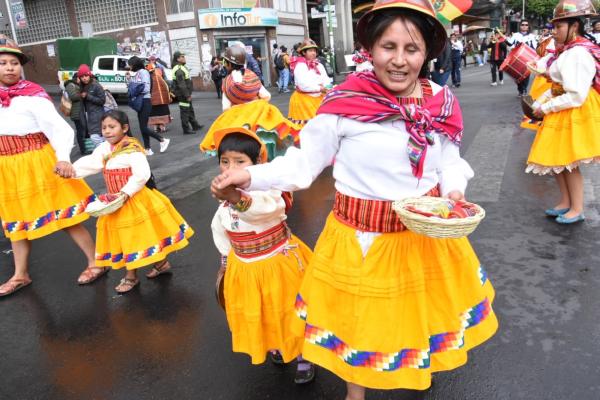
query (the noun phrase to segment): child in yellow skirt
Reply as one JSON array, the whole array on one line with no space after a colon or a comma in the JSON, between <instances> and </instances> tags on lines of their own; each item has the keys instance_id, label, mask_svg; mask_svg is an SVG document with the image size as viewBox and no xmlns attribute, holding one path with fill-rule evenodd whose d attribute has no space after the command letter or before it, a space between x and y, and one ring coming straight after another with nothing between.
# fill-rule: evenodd
<instances>
[{"instance_id":1,"label":"child in yellow skirt","mask_svg":"<svg viewBox=\"0 0 600 400\"><path fill-rule=\"evenodd\" d=\"M291 333L291 324L295 317L295 301L304 271L312 254L309 248L291 233L286 223L286 206L291 198L277 190L242 192L231 187L220 190L218 198L225 200L219 207L212 221L212 228L215 244L222 256L222 268L225 268L224 287L225 306L228 323L232 334L233 351L249 354L253 364L264 363L268 351L274 363L285 363L298 356L298 364L295 383L305 383L313 380L315 372L313 365L300 357L303 338ZM243 128L230 128L215 132L214 138L218 152L220 171L238 169L266 161L267 155L266 148L255 133Z\"/></svg>"},{"instance_id":2,"label":"child in yellow skirt","mask_svg":"<svg viewBox=\"0 0 600 400\"><path fill-rule=\"evenodd\" d=\"M150 169L143 147L136 139L128 136L129 122L126 113L115 110L105 114L102 120L102 132L106 141L96 148L91 155L80 158L74 165L76 176L80 178L101 172L104 176L109 196L123 194L128 198L123 206L113 213L99 217L97 224L96 251L96 265L117 269L126 268L127 272L115 290L119 293L126 293L139 284L136 272L137 268L154 264L153 268L146 274L147 278L154 278L170 270L171 266L166 259L167 255L188 245L188 238L193 235L193 231L167 198L154 187Z\"/></svg>"}]
</instances>

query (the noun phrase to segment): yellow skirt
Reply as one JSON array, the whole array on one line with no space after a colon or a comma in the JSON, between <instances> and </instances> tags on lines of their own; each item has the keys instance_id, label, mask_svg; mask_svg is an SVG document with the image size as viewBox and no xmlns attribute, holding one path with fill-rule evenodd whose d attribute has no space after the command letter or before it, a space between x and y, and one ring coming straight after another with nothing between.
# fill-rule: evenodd
<instances>
[{"instance_id":1,"label":"yellow skirt","mask_svg":"<svg viewBox=\"0 0 600 400\"><path fill-rule=\"evenodd\" d=\"M0 218L5 236L12 241L37 239L62 229L79 224L90 217L84 212L87 204L94 199L93 192L83 180L67 179L61 178L53 172L57 161L54 149L47 143L41 149L8 156L0 156Z\"/></svg>"},{"instance_id":2,"label":"yellow skirt","mask_svg":"<svg viewBox=\"0 0 600 400\"><path fill-rule=\"evenodd\" d=\"M346 381L370 388L387 389L403 388L422 390L431 386L431 373L457 368L467 362L467 351L489 339L497 329L498 323L492 308L494 290L467 239L434 239L408 231L383 234L377 237L364 258L356 236L356 230L340 222L331 214L316 246L311 263L306 273L296 304L298 318L294 330L304 335L303 357L331 371Z\"/></svg>"},{"instance_id":3,"label":"yellow skirt","mask_svg":"<svg viewBox=\"0 0 600 400\"><path fill-rule=\"evenodd\" d=\"M301 126L290 121L282 115L278 108L265 100L256 100L251 102L234 106L222 113L214 122L209 129L200 145L201 152L215 152L214 132L223 128L240 127L246 127L255 132L262 130L263 131L275 132L282 141L291 135L296 138L301 128Z\"/></svg>"},{"instance_id":4,"label":"yellow skirt","mask_svg":"<svg viewBox=\"0 0 600 400\"><path fill-rule=\"evenodd\" d=\"M294 305L304 272L304 269L308 264L313 253L303 242L293 235L289 242L291 248L284 253L280 253L266 259L248 263L243 262L231 251L228 257L224 285L224 291L227 319L232 335L233 351L249 354L252 364L264 363L268 350L279 350L285 362L290 361L301 353L303 339L301 335L293 335L291 328L296 316Z\"/></svg>"},{"instance_id":5,"label":"yellow skirt","mask_svg":"<svg viewBox=\"0 0 600 400\"><path fill-rule=\"evenodd\" d=\"M132 197L116 212L98 218L97 225L96 250L96 265L100 267L110 266L114 269L120 269L124 267L130 270L149 265L164 260L169 253L182 249L188 245L188 239L195 233L173 206L168 198L158 191L145 187Z\"/></svg>"},{"instance_id":6,"label":"yellow skirt","mask_svg":"<svg viewBox=\"0 0 600 400\"><path fill-rule=\"evenodd\" d=\"M318 98L313 96L295 91L290 98L289 107L288 118L294 122L303 125L316 116L318 110L325 95L321 94Z\"/></svg>"},{"instance_id":7,"label":"yellow skirt","mask_svg":"<svg viewBox=\"0 0 600 400\"><path fill-rule=\"evenodd\" d=\"M532 172L539 175L559 173L566 169L570 171L578 167L582 163L600 163L600 102L600 94L591 87L587 98L582 106L548 114L544 118L541 126L537 133L531 148L527 162L526 172Z\"/></svg>"},{"instance_id":8,"label":"yellow skirt","mask_svg":"<svg viewBox=\"0 0 600 400\"><path fill-rule=\"evenodd\" d=\"M551 83L546 78L541 75L537 75L532 84L529 91L529 95L535 100L536 100L544 93L551 88ZM537 131L541 125L541 121L534 121L527 117L528 116L523 116L521 124L520 123L521 128Z\"/></svg>"}]
</instances>

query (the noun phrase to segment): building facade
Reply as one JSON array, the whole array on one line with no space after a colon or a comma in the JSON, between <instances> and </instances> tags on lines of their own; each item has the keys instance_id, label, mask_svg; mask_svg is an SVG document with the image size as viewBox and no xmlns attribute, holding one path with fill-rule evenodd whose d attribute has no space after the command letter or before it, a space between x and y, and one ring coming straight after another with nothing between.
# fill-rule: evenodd
<instances>
[{"instance_id":1,"label":"building facade","mask_svg":"<svg viewBox=\"0 0 600 400\"><path fill-rule=\"evenodd\" d=\"M13 27L18 43L31 58L31 62L25 67L25 73L28 78L40 83L56 84L59 59L55 45L56 39L66 37L93 36L111 37L117 40L119 53L139 55L145 57L156 56L170 63L172 54L178 50L186 53L196 89L213 89L211 79L206 79L211 58L222 54L231 41L242 41L246 47L259 61L262 67L265 84L269 85L276 81L276 73L273 68L272 47L274 43L291 44L302 40L307 34L306 0L8 0L12 3L21 3L24 9L25 23L17 23L6 8L4 2L0 2L0 32L12 36Z\"/></svg>"}]
</instances>

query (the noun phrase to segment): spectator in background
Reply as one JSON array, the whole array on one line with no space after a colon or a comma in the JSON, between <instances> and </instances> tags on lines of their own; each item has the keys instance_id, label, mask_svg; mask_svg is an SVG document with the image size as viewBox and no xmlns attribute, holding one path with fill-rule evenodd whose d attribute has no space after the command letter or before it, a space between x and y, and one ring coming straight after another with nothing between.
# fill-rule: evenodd
<instances>
[{"instance_id":1,"label":"spectator in background","mask_svg":"<svg viewBox=\"0 0 600 400\"><path fill-rule=\"evenodd\" d=\"M128 85L130 82L143 83L144 87L143 92L142 90L143 98L142 109L137 112L138 120L145 150L147 156L154 155L150 143L150 136L160 142L160 152L163 153L169 145L170 139L167 139L156 133L148 127L149 119L152 111L151 88L151 79L150 72L144 68L144 63L142 59L136 56L134 56L127 60L132 72L135 72L135 75L131 76L128 71L127 77Z\"/></svg>"},{"instance_id":2,"label":"spectator in background","mask_svg":"<svg viewBox=\"0 0 600 400\"><path fill-rule=\"evenodd\" d=\"M212 57L210 65L211 77L215 85L218 99L222 99L222 82L223 78L228 74L222 63L222 59L216 57Z\"/></svg>"},{"instance_id":3,"label":"spectator in background","mask_svg":"<svg viewBox=\"0 0 600 400\"><path fill-rule=\"evenodd\" d=\"M483 38L479 46L479 53L481 57L480 67L486 64L488 59L488 44L486 38Z\"/></svg>"},{"instance_id":4,"label":"spectator in background","mask_svg":"<svg viewBox=\"0 0 600 400\"><path fill-rule=\"evenodd\" d=\"M80 97L82 101L83 110L81 115L84 116L88 133L96 148L104 140L101 128L101 120L104 114L104 106L106 98L104 90L97 82L91 71L90 66L83 64L78 68L77 75L80 81Z\"/></svg>"},{"instance_id":5,"label":"spectator in background","mask_svg":"<svg viewBox=\"0 0 600 400\"><path fill-rule=\"evenodd\" d=\"M500 68L500 66L506 57L507 53L507 46L505 41L503 37L498 34L494 32L491 36L490 41L489 47L490 57L490 64L492 79L491 86L497 86L497 78L496 76L498 71L498 76L500 85L503 85L503 72Z\"/></svg>"},{"instance_id":6,"label":"spectator in background","mask_svg":"<svg viewBox=\"0 0 600 400\"><path fill-rule=\"evenodd\" d=\"M186 65L186 61L185 54L178 51L174 52L172 65L173 67L172 72L173 90L176 100L179 104L181 124L183 130L183 134L193 134L200 130L203 126L198 123L196 119L192 103L192 96L193 86L189 70Z\"/></svg>"},{"instance_id":7,"label":"spectator in background","mask_svg":"<svg viewBox=\"0 0 600 400\"><path fill-rule=\"evenodd\" d=\"M451 58L452 46L450 41L448 41L444 49L437 58L434 62L434 65L432 73L432 80L436 83L441 86L445 85L451 72L452 68L452 60Z\"/></svg>"},{"instance_id":8,"label":"spectator in background","mask_svg":"<svg viewBox=\"0 0 600 400\"><path fill-rule=\"evenodd\" d=\"M83 110L82 99L80 95L81 90L80 81L76 72L71 79L66 81L64 87L72 104L70 114L70 118L74 123L76 130L76 138L79 149L81 155L86 155L91 153L91 151L86 150L85 143L86 136L88 138L85 118L85 114Z\"/></svg>"},{"instance_id":9,"label":"spectator in background","mask_svg":"<svg viewBox=\"0 0 600 400\"><path fill-rule=\"evenodd\" d=\"M596 42L596 44L600 45L600 20L596 20L593 24L593 26L591 34L594 38Z\"/></svg>"},{"instance_id":10,"label":"spectator in background","mask_svg":"<svg viewBox=\"0 0 600 400\"><path fill-rule=\"evenodd\" d=\"M278 86L279 88L279 93L289 93L290 91L288 88L290 76L290 59L285 46L281 46L280 52L276 60L276 64L279 74Z\"/></svg>"},{"instance_id":11,"label":"spectator in background","mask_svg":"<svg viewBox=\"0 0 600 400\"><path fill-rule=\"evenodd\" d=\"M450 36L451 56L451 71L452 81L453 87L458 88L461 84L461 75L460 71L461 63L461 59L463 51L463 45L461 41L457 39L457 35L453 32Z\"/></svg>"},{"instance_id":12,"label":"spectator in background","mask_svg":"<svg viewBox=\"0 0 600 400\"><path fill-rule=\"evenodd\" d=\"M246 47L244 43L240 41L235 41L229 46L231 47L238 46L243 48L246 52L246 67L256 74L259 78L262 84L263 82L263 77L261 68L259 63L252 53L248 52Z\"/></svg>"}]
</instances>

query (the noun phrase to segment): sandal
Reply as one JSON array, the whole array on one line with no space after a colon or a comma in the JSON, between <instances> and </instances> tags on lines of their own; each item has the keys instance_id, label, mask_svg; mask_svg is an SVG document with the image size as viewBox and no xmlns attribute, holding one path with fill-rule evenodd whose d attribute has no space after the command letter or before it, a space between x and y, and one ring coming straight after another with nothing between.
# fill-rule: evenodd
<instances>
[{"instance_id":1,"label":"sandal","mask_svg":"<svg viewBox=\"0 0 600 400\"><path fill-rule=\"evenodd\" d=\"M93 282L108 272L110 268L108 267L88 267L81 273L77 281L79 285L83 285L88 284Z\"/></svg>"},{"instance_id":2,"label":"sandal","mask_svg":"<svg viewBox=\"0 0 600 400\"><path fill-rule=\"evenodd\" d=\"M123 278L115 289L117 292L121 294L126 293L130 291L140 283L138 282L140 282L138 278L133 279Z\"/></svg>"},{"instance_id":3,"label":"sandal","mask_svg":"<svg viewBox=\"0 0 600 400\"><path fill-rule=\"evenodd\" d=\"M0 286L0 297L7 296L31 284L32 280L28 278L12 278Z\"/></svg>"},{"instance_id":4,"label":"sandal","mask_svg":"<svg viewBox=\"0 0 600 400\"><path fill-rule=\"evenodd\" d=\"M147 279L152 279L157 277L162 274L169 272L171 270L171 266L169 262L166 260L162 261L164 262L156 263L146 275Z\"/></svg>"}]
</instances>

